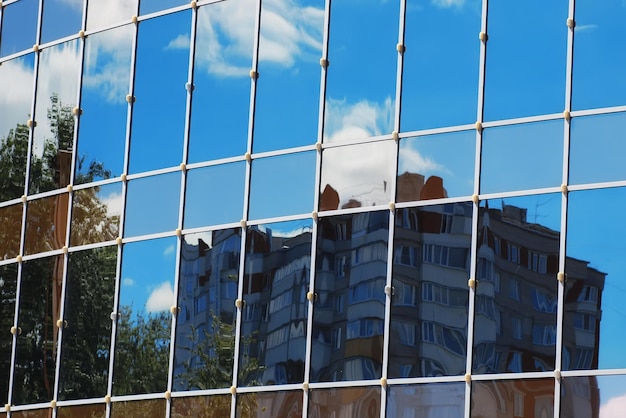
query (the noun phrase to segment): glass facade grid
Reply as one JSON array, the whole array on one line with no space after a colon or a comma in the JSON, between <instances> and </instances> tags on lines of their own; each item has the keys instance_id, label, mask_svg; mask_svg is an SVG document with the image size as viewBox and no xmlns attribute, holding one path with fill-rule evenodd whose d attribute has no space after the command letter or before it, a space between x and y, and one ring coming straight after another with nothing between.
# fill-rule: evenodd
<instances>
[{"instance_id":1,"label":"glass facade grid","mask_svg":"<svg viewBox=\"0 0 626 418\"><path fill-rule=\"evenodd\" d=\"M621 267L623 221L602 214L609 205L621 206L626 180L621 165L620 119L626 111L619 74L623 56L610 57L594 43L618 42L615 26L626 10L618 0L590 7L589 0L517 5L484 1L374 2L355 9L349 2L312 0L137 1L132 2L17 0L0 4L0 284L4 336L0 341L0 413L18 416L181 416L336 416L604 416L624 395L626 367L620 357ZM535 49L510 26L509 15L530 16L545 30L546 42ZM604 76L597 89L589 73L594 67ZM446 34L428 30L429 25L448 28ZM470 42L470 27L481 32Z\"/></svg>"}]
</instances>

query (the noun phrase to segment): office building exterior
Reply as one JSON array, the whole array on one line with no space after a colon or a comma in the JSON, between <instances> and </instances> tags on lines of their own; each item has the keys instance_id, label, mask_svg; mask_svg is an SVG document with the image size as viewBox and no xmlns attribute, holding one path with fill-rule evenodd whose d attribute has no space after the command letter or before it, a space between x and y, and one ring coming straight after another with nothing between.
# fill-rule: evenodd
<instances>
[{"instance_id":1,"label":"office building exterior","mask_svg":"<svg viewBox=\"0 0 626 418\"><path fill-rule=\"evenodd\" d=\"M612 418L626 411L626 362L622 353L626 269L622 263L626 222L620 212L625 203L626 54L621 26L626 13L623 1L373 0L3 0L0 5L0 383L0 417L465 417Z\"/></svg>"}]
</instances>

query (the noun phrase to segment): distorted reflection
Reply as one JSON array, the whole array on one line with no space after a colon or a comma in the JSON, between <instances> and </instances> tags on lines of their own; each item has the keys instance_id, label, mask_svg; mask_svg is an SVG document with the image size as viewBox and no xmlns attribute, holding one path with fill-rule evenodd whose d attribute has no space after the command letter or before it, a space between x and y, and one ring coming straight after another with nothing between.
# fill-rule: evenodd
<instances>
[{"instance_id":1,"label":"distorted reflection","mask_svg":"<svg viewBox=\"0 0 626 418\"><path fill-rule=\"evenodd\" d=\"M400 209L396 211L393 268L393 290L390 330L389 377L425 377L464 374L466 359L468 307L469 293L467 286L470 258L472 218L472 203L466 202L452 204Z\"/></svg>"},{"instance_id":2,"label":"distorted reflection","mask_svg":"<svg viewBox=\"0 0 626 418\"><path fill-rule=\"evenodd\" d=\"M558 283L556 276L559 270L559 253L561 198L560 194L553 194L485 201L479 210L478 257L476 276L478 283L475 300L475 311L473 373L525 372L554 370L556 357ZM565 336L564 341L576 344L572 339Z\"/></svg>"},{"instance_id":3,"label":"distorted reflection","mask_svg":"<svg viewBox=\"0 0 626 418\"><path fill-rule=\"evenodd\" d=\"M312 357L310 380L314 382L377 379L381 376L385 296L384 288L386 280L389 215L388 211L376 212L321 218L318 225L316 275L315 287L316 299L314 306L312 338L312 351L317 354Z\"/></svg>"},{"instance_id":4,"label":"distorted reflection","mask_svg":"<svg viewBox=\"0 0 626 418\"><path fill-rule=\"evenodd\" d=\"M386 417L407 417L420 416L432 418L442 417L460 417L464 416L465 395L465 383L448 383L390 386L387 393L387 402Z\"/></svg>"},{"instance_id":5,"label":"distorted reflection","mask_svg":"<svg viewBox=\"0 0 626 418\"><path fill-rule=\"evenodd\" d=\"M87 29L92 29L112 24L124 20L128 20L137 13L138 0L89 0L87 7L87 18L86 23Z\"/></svg>"},{"instance_id":6,"label":"distorted reflection","mask_svg":"<svg viewBox=\"0 0 626 418\"><path fill-rule=\"evenodd\" d=\"M46 0L43 9L41 36L40 43L45 43L71 35L78 33L82 25L83 1L51 0Z\"/></svg>"},{"instance_id":7,"label":"distorted reflection","mask_svg":"<svg viewBox=\"0 0 626 418\"><path fill-rule=\"evenodd\" d=\"M0 41L0 56L6 56L30 48L37 43L36 35L37 33L39 0L22 0L2 7L2 21Z\"/></svg>"},{"instance_id":8,"label":"distorted reflection","mask_svg":"<svg viewBox=\"0 0 626 418\"><path fill-rule=\"evenodd\" d=\"M221 418L230 416L232 397L229 393L228 395L217 395L190 397L172 398L171 415L172 418L185 418L192 417L215 418Z\"/></svg>"},{"instance_id":9,"label":"distorted reflection","mask_svg":"<svg viewBox=\"0 0 626 418\"><path fill-rule=\"evenodd\" d=\"M468 1L441 1L423 2L418 5L409 5L406 9L405 36L404 43L407 49L403 61L402 99L401 128L405 131L464 124L475 122L477 109L479 56L479 43L476 39L476 34L480 31L481 17L480 2L476 0Z\"/></svg>"},{"instance_id":10,"label":"distorted reflection","mask_svg":"<svg viewBox=\"0 0 626 418\"><path fill-rule=\"evenodd\" d=\"M489 128L484 130L482 143L480 193L489 193L516 190L524 190L561 185L562 181L563 137L563 120L557 120ZM541 166L541 171L535 168Z\"/></svg>"},{"instance_id":11,"label":"distorted reflection","mask_svg":"<svg viewBox=\"0 0 626 418\"><path fill-rule=\"evenodd\" d=\"M187 173L184 213L184 228L191 228L235 222L243 218L244 191L246 168L245 162L235 162L235 163L215 165L192 170Z\"/></svg>"},{"instance_id":12,"label":"distorted reflection","mask_svg":"<svg viewBox=\"0 0 626 418\"><path fill-rule=\"evenodd\" d=\"M257 84L253 146L254 153L315 143L317 138L320 74L319 58L322 53L322 46L324 15L324 0L274 0L262 2L259 50L259 71L262 76Z\"/></svg>"},{"instance_id":13,"label":"distorted reflection","mask_svg":"<svg viewBox=\"0 0 626 418\"><path fill-rule=\"evenodd\" d=\"M329 48L328 57L331 64L328 68L324 134L324 141L331 142L388 134L392 133L395 110L395 100L397 51L395 47L398 41L399 2L363 2L356 9L351 2L331 2L331 14ZM354 22L361 23L355 26Z\"/></svg>"},{"instance_id":14,"label":"distorted reflection","mask_svg":"<svg viewBox=\"0 0 626 418\"><path fill-rule=\"evenodd\" d=\"M17 264L9 264L11 265L0 266L0 327L6 330L10 330L14 323L16 295L17 277ZM0 402L5 404L8 400L9 378L11 363L12 342L13 337L9 332L0 333Z\"/></svg>"},{"instance_id":15,"label":"distorted reflection","mask_svg":"<svg viewBox=\"0 0 626 418\"><path fill-rule=\"evenodd\" d=\"M131 417L154 418L165 418L167 405L167 401L164 399L151 399L148 400L116 402L111 404L111 418L124 418Z\"/></svg>"},{"instance_id":16,"label":"distorted reflection","mask_svg":"<svg viewBox=\"0 0 626 418\"><path fill-rule=\"evenodd\" d=\"M49 251L61 248L65 245L67 225L67 217L69 202L69 193L63 193L57 195L28 202L27 207L24 252L26 254L31 254Z\"/></svg>"},{"instance_id":17,"label":"distorted reflection","mask_svg":"<svg viewBox=\"0 0 626 418\"><path fill-rule=\"evenodd\" d=\"M188 78L191 13L187 10L141 22L138 28L134 93L136 100L133 106L132 130L130 150L130 165L129 172L139 172L179 165L182 161L187 92L185 86Z\"/></svg>"},{"instance_id":18,"label":"distorted reflection","mask_svg":"<svg viewBox=\"0 0 626 418\"><path fill-rule=\"evenodd\" d=\"M18 331L16 351L12 403L17 405L44 402L48 402L54 398L54 383L55 367L58 345L58 329L55 325L60 316L62 292L63 270L63 256L55 256L24 262L22 270L18 318Z\"/></svg>"},{"instance_id":19,"label":"distorted reflection","mask_svg":"<svg viewBox=\"0 0 626 418\"><path fill-rule=\"evenodd\" d=\"M626 393L625 389L626 380L626 376L622 375L608 375L606 376L591 376L569 377L562 380L561 387L561 400L560 405L562 417L588 417L611 418L622 416L626 403Z\"/></svg>"},{"instance_id":20,"label":"distorted reflection","mask_svg":"<svg viewBox=\"0 0 626 418\"><path fill-rule=\"evenodd\" d=\"M258 219L305 213L310 213L313 209L315 174L316 152L310 152L291 154L267 158L255 159L252 163L252 168L250 192L250 198L249 219Z\"/></svg>"},{"instance_id":21,"label":"distorted reflection","mask_svg":"<svg viewBox=\"0 0 626 418\"><path fill-rule=\"evenodd\" d=\"M74 182L78 184L119 175L123 172L124 154L128 105L126 101L130 79L131 54L134 28L131 24L88 36L85 40L85 60L83 70L81 101L82 114L80 120L80 127L78 135L76 167Z\"/></svg>"},{"instance_id":22,"label":"distorted reflection","mask_svg":"<svg viewBox=\"0 0 626 418\"><path fill-rule=\"evenodd\" d=\"M73 201L70 242L72 246L82 245L113 240L119 236L119 225L122 208L122 183L116 183L75 191L73 195Z\"/></svg>"},{"instance_id":23,"label":"distorted reflection","mask_svg":"<svg viewBox=\"0 0 626 418\"><path fill-rule=\"evenodd\" d=\"M626 224L611 216L606 216L607 208L618 208L626 202L626 188L612 188L575 192L571 193L568 204L568 238L566 266L567 280L564 297L563 340L563 357L562 366L564 370L620 368L626 367L626 360L623 355L623 327L626 310L624 299L626 295L623 280L626 275L623 260Z\"/></svg>"},{"instance_id":24,"label":"distorted reflection","mask_svg":"<svg viewBox=\"0 0 626 418\"><path fill-rule=\"evenodd\" d=\"M473 418L498 418L503 416L548 418L554 416L554 379L528 379L472 382L471 410L470 415Z\"/></svg>"},{"instance_id":25,"label":"distorted reflection","mask_svg":"<svg viewBox=\"0 0 626 418\"><path fill-rule=\"evenodd\" d=\"M37 123L33 133L33 140L30 167L31 172L29 190L30 194L66 187L70 183L72 155L74 140L75 118L73 114L73 109L76 105L78 86L78 72L80 68L80 56L78 39L53 46L42 50L39 56L39 71L37 79L37 87L35 117Z\"/></svg>"},{"instance_id":26,"label":"distorted reflection","mask_svg":"<svg viewBox=\"0 0 626 418\"><path fill-rule=\"evenodd\" d=\"M303 401L303 396L302 391L281 391L277 392L268 392L248 393L242 394L237 396L236 411L235 418L259 418L263 417L282 418L298 418L302 417Z\"/></svg>"},{"instance_id":27,"label":"distorted reflection","mask_svg":"<svg viewBox=\"0 0 626 418\"><path fill-rule=\"evenodd\" d=\"M68 324L63 331L61 350L59 392L59 399L80 399L102 397L106 394L107 388L111 334L110 314L114 309L113 303L115 287L117 252L117 246L111 246L69 254L67 282L66 280L64 319Z\"/></svg>"},{"instance_id":28,"label":"distorted reflection","mask_svg":"<svg viewBox=\"0 0 626 418\"><path fill-rule=\"evenodd\" d=\"M15 257L19 254L21 227L23 208L22 204L0 207L0 260L5 260Z\"/></svg>"},{"instance_id":29,"label":"distorted reflection","mask_svg":"<svg viewBox=\"0 0 626 418\"><path fill-rule=\"evenodd\" d=\"M11 411L11 417L18 418L50 418L52 414L52 410L49 408L42 409L27 410L19 411Z\"/></svg>"},{"instance_id":30,"label":"distorted reflection","mask_svg":"<svg viewBox=\"0 0 626 418\"><path fill-rule=\"evenodd\" d=\"M472 195L474 188L474 173L475 135L474 131L461 132L403 139L400 143L396 198L396 202L401 202L449 197L465 196Z\"/></svg>"},{"instance_id":31,"label":"distorted reflection","mask_svg":"<svg viewBox=\"0 0 626 418\"><path fill-rule=\"evenodd\" d=\"M235 302L237 298L241 243L241 230L237 228L186 235L182 242L178 302L179 312L177 319L173 390L183 390L206 389L230 387L232 383L233 360L235 349ZM216 405L211 400L209 405Z\"/></svg>"},{"instance_id":32,"label":"distorted reflection","mask_svg":"<svg viewBox=\"0 0 626 418\"><path fill-rule=\"evenodd\" d=\"M396 158L395 143L391 141L378 142L324 149L322 156L320 210L331 210L388 204L391 200L391 182L394 176L394 162Z\"/></svg>"},{"instance_id":33,"label":"distorted reflection","mask_svg":"<svg viewBox=\"0 0 626 418\"><path fill-rule=\"evenodd\" d=\"M119 304L117 311L117 320L115 353L113 379L113 395L122 395L162 392L166 389L169 358L171 329L171 315L169 311L175 302L173 286L176 266L176 237L158 239L124 244L122 255ZM121 416L135 416L131 413Z\"/></svg>"},{"instance_id":34,"label":"distorted reflection","mask_svg":"<svg viewBox=\"0 0 626 418\"><path fill-rule=\"evenodd\" d=\"M380 387L355 387L352 388L315 389L310 392L309 399L308 416L312 418L337 417L347 417L376 418L380 416Z\"/></svg>"},{"instance_id":35,"label":"distorted reflection","mask_svg":"<svg viewBox=\"0 0 626 418\"><path fill-rule=\"evenodd\" d=\"M106 418L106 406L103 404L92 404L90 405L81 405L67 406L58 408L57 413L57 418Z\"/></svg>"},{"instance_id":36,"label":"distorted reflection","mask_svg":"<svg viewBox=\"0 0 626 418\"><path fill-rule=\"evenodd\" d=\"M244 386L298 383L303 382L304 376L308 302L306 296L308 290L312 233L312 220L304 220L248 227L246 239L246 257L244 266L243 297L245 304L242 317L239 370L239 383Z\"/></svg>"},{"instance_id":37,"label":"distorted reflection","mask_svg":"<svg viewBox=\"0 0 626 418\"><path fill-rule=\"evenodd\" d=\"M564 1L545 2L541 0L529 0L522 2L493 2L489 3L488 18L487 70L485 79L484 110L485 120L494 120L561 112L564 106L566 69L567 37L568 32L564 24L568 16L568 2ZM533 21L533 30L542 34L542 42L537 42L524 30L519 29L526 27L527 19L530 15L542 17Z\"/></svg>"}]
</instances>

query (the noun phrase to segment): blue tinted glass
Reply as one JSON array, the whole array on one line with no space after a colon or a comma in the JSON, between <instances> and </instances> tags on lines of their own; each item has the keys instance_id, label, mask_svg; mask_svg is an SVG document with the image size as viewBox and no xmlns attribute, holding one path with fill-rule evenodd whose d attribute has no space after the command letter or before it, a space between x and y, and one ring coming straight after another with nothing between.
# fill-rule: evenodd
<instances>
[{"instance_id":1,"label":"blue tinted glass","mask_svg":"<svg viewBox=\"0 0 626 418\"><path fill-rule=\"evenodd\" d=\"M41 39L41 43L45 43L60 38L78 33L82 26L83 1L51 0L45 0L43 10L43 18Z\"/></svg>"},{"instance_id":2,"label":"blue tinted glass","mask_svg":"<svg viewBox=\"0 0 626 418\"><path fill-rule=\"evenodd\" d=\"M6 6L2 8L2 30L0 38L0 56L6 56L30 48L37 43L36 35L37 31L38 6L39 0L22 0Z\"/></svg>"}]
</instances>

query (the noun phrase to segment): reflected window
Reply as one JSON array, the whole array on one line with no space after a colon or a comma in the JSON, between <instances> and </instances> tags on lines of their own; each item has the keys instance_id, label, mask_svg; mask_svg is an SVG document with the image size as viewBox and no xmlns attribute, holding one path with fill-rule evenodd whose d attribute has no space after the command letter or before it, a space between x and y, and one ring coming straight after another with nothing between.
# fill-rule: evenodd
<instances>
[{"instance_id":1,"label":"reflected window","mask_svg":"<svg viewBox=\"0 0 626 418\"><path fill-rule=\"evenodd\" d=\"M2 21L0 41L0 56L4 57L26 49L32 48L33 45L37 43L36 35L37 33L39 0L22 0L2 7L1 13Z\"/></svg>"}]
</instances>

